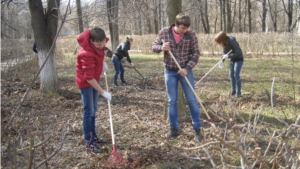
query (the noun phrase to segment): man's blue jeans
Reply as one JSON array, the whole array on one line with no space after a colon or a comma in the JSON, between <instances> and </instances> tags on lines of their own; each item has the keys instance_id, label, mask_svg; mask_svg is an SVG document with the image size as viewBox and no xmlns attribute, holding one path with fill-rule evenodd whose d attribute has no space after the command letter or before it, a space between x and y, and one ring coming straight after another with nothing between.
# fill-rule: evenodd
<instances>
[{"instance_id":1,"label":"man's blue jeans","mask_svg":"<svg viewBox=\"0 0 300 169\"><path fill-rule=\"evenodd\" d=\"M192 121L193 130L194 129L199 129L201 125L200 122L200 112L198 104L195 96L193 92L190 88L184 77L182 77L179 73L165 69L164 71L166 88L168 100L168 113L170 125L173 128L177 129L179 128L178 121L178 111L177 107L178 95L178 82L180 81L181 84L185 95L186 100L188 104ZM193 87L194 85L194 80L192 71L190 71L186 76Z\"/></svg>"},{"instance_id":2,"label":"man's blue jeans","mask_svg":"<svg viewBox=\"0 0 300 169\"><path fill-rule=\"evenodd\" d=\"M241 91L241 84L240 73L243 63L243 61L236 62L230 61L230 68L229 72L231 87L231 91L233 92L240 93Z\"/></svg>"},{"instance_id":3,"label":"man's blue jeans","mask_svg":"<svg viewBox=\"0 0 300 169\"><path fill-rule=\"evenodd\" d=\"M80 88L81 93L81 97L83 106L83 129L84 137L86 144L93 144L95 138L97 138L97 136L95 130L95 116L97 109L98 95L98 91L96 91L93 87L89 87L87 88Z\"/></svg>"},{"instance_id":4,"label":"man's blue jeans","mask_svg":"<svg viewBox=\"0 0 300 169\"><path fill-rule=\"evenodd\" d=\"M126 82L124 80L124 68L122 64L121 59L120 61L117 57L113 56L111 59L112 63L113 63L114 67L115 70L113 79L114 83L117 83L117 79L120 72L120 78L122 82Z\"/></svg>"}]
</instances>

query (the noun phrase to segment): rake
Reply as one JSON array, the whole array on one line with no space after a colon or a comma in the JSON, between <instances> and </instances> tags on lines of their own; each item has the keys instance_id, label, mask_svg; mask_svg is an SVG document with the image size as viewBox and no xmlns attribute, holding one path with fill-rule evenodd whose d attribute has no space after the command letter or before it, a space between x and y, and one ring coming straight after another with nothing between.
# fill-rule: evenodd
<instances>
[{"instance_id":1,"label":"rake","mask_svg":"<svg viewBox=\"0 0 300 169\"><path fill-rule=\"evenodd\" d=\"M108 100L109 115L110 119L110 125L112 140L112 150L111 154L106 162L104 163L104 167L119 167L124 165L129 162L128 161L128 160L122 158L122 157L117 151L114 138L114 133L112 120L112 116L111 109L110 100ZM109 91L107 79L106 72L104 72L106 86L106 90Z\"/></svg>"},{"instance_id":2,"label":"rake","mask_svg":"<svg viewBox=\"0 0 300 169\"><path fill-rule=\"evenodd\" d=\"M133 67L135 71L144 79L146 78L134 67L136 66L132 66L132 69Z\"/></svg>"},{"instance_id":3,"label":"rake","mask_svg":"<svg viewBox=\"0 0 300 169\"><path fill-rule=\"evenodd\" d=\"M184 76L184 77L190 88L194 94L197 100L201 107L204 111L207 117L209 122L213 128L217 128L216 127L213 123L212 120L204 107L199 97L197 96L195 91L194 90L194 89L190 83L186 76ZM179 64L174 56L171 51L168 51L175 63L180 70L181 68ZM161 41L164 43L164 40Z\"/></svg>"},{"instance_id":4,"label":"rake","mask_svg":"<svg viewBox=\"0 0 300 169\"><path fill-rule=\"evenodd\" d=\"M218 63L214 65L202 78L197 82L196 82L194 86L195 86L199 83L212 71L219 63L223 61L222 59L218 62L216 62ZM227 55L231 53L232 50L230 50L227 54Z\"/></svg>"}]
</instances>

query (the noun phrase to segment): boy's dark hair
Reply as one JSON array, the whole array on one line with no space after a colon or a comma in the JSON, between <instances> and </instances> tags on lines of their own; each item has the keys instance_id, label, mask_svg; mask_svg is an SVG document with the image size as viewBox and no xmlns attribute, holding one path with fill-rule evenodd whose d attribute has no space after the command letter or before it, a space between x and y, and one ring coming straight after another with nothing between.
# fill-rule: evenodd
<instances>
[{"instance_id":1,"label":"boy's dark hair","mask_svg":"<svg viewBox=\"0 0 300 169\"><path fill-rule=\"evenodd\" d=\"M189 27L191 23L190 18L189 16L184 14L185 13L180 13L176 16L175 20L175 24L178 25L183 25L187 27Z\"/></svg>"},{"instance_id":2,"label":"boy's dark hair","mask_svg":"<svg viewBox=\"0 0 300 169\"><path fill-rule=\"evenodd\" d=\"M91 29L90 38L93 42L98 41L103 41L106 37L104 30L98 27L94 27L96 28Z\"/></svg>"}]
</instances>

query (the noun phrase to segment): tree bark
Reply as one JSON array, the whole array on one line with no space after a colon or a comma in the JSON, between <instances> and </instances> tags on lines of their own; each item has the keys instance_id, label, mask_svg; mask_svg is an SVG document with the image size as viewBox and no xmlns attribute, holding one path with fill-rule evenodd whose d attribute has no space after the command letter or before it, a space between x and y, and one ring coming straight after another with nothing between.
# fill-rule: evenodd
<instances>
[{"instance_id":1,"label":"tree bark","mask_svg":"<svg viewBox=\"0 0 300 169\"><path fill-rule=\"evenodd\" d=\"M274 5L274 10L272 10L272 6L271 5L270 0L268 0L268 3L270 12L271 20L272 18L274 32L277 32L277 0L274 2L273 1Z\"/></svg>"},{"instance_id":2,"label":"tree bark","mask_svg":"<svg viewBox=\"0 0 300 169\"><path fill-rule=\"evenodd\" d=\"M170 25L174 23L176 15L180 13L182 9L181 2L181 0L167 0L167 13L169 24ZM186 111L184 98L183 91L181 84L179 82L178 87L178 101L177 105L178 111L178 119L181 119L186 116L185 115ZM165 114L169 113L166 111ZM167 103L164 104L167 105ZM164 109L166 110L168 109ZM167 99L166 100L167 102Z\"/></svg>"},{"instance_id":3,"label":"tree bark","mask_svg":"<svg viewBox=\"0 0 300 169\"><path fill-rule=\"evenodd\" d=\"M293 13L293 0L287 0L287 8L284 1L285 0L282 0L282 5L283 3L284 10L287 15L288 19L287 31L291 32L292 31L292 27Z\"/></svg>"},{"instance_id":4,"label":"tree bark","mask_svg":"<svg viewBox=\"0 0 300 169\"><path fill-rule=\"evenodd\" d=\"M238 8L238 31L240 32L244 31L242 29L242 17L241 6L242 0L238 0L240 1L237 3L239 3Z\"/></svg>"},{"instance_id":5,"label":"tree bark","mask_svg":"<svg viewBox=\"0 0 300 169\"><path fill-rule=\"evenodd\" d=\"M210 33L210 25L208 17L208 4L207 0L203 0L205 1L203 3L202 0L198 0L199 3L197 4L199 4L200 12L202 23L204 30L205 33L208 34ZM204 3L204 7L203 5Z\"/></svg>"},{"instance_id":6,"label":"tree bark","mask_svg":"<svg viewBox=\"0 0 300 169\"><path fill-rule=\"evenodd\" d=\"M107 0L107 8L108 14L109 28L111 39L112 50L116 49L119 44L119 35L118 18L118 13L119 9L118 4L118 0Z\"/></svg>"},{"instance_id":7,"label":"tree bark","mask_svg":"<svg viewBox=\"0 0 300 169\"><path fill-rule=\"evenodd\" d=\"M79 29L78 27L79 33L82 33L84 29L83 26L82 12L81 5L81 0L76 0L77 11L78 23Z\"/></svg>"},{"instance_id":8,"label":"tree bark","mask_svg":"<svg viewBox=\"0 0 300 169\"><path fill-rule=\"evenodd\" d=\"M228 33L232 32L231 27L232 22L231 19L231 0L227 0L226 5L227 18L227 22L226 29Z\"/></svg>"},{"instance_id":9,"label":"tree bark","mask_svg":"<svg viewBox=\"0 0 300 169\"><path fill-rule=\"evenodd\" d=\"M166 8L168 19L168 23L169 25L174 24L175 19L176 15L177 15L182 12L182 0L166 0Z\"/></svg>"},{"instance_id":10,"label":"tree bark","mask_svg":"<svg viewBox=\"0 0 300 169\"><path fill-rule=\"evenodd\" d=\"M41 72L40 77L41 81L40 86L40 90L43 92L55 92L58 88L58 76L56 68L55 44L55 37L57 32L58 22L58 9L60 5L60 0L47 1L47 7L45 10L41 0L28 0L31 17L31 23L35 39L37 45L38 53L39 66L41 67L46 59L48 52L50 56ZM53 43L54 47L52 51L49 51Z\"/></svg>"},{"instance_id":11,"label":"tree bark","mask_svg":"<svg viewBox=\"0 0 300 169\"><path fill-rule=\"evenodd\" d=\"M262 0L262 32L265 32L266 30L266 23L267 9L266 0Z\"/></svg>"},{"instance_id":12,"label":"tree bark","mask_svg":"<svg viewBox=\"0 0 300 169\"><path fill-rule=\"evenodd\" d=\"M247 0L248 7L247 11L248 9L248 33L252 33L252 25L251 21L252 23L251 10L251 0Z\"/></svg>"}]
</instances>

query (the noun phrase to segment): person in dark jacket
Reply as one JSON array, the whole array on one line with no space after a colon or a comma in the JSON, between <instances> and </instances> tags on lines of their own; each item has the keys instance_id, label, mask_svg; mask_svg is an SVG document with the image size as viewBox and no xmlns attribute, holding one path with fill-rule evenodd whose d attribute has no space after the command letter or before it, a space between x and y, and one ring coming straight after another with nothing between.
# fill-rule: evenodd
<instances>
[{"instance_id":1,"label":"person in dark jacket","mask_svg":"<svg viewBox=\"0 0 300 169\"><path fill-rule=\"evenodd\" d=\"M240 74L243 63L243 54L238 42L237 42L236 38L232 36L228 36L225 32L222 31L216 35L215 39L214 39L217 44L222 45L223 49L223 53L222 58L224 60L228 58L230 59L230 67L229 71L231 87L231 94L237 96L235 97L240 97L242 96L241 91L241 81ZM227 54L230 50L232 51L228 54Z\"/></svg>"},{"instance_id":2,"label":"person in dark jacket","mask_svg":"<svg viewBox=\"0 0 300 169\"><path fill-rule=\"evenodd\" d=\"M199 141L203 139L200 128L201 127L200 116L200 112L198 104L195 96L189 85L185 79L188 79L191 85L194 87L194 78L192 70L198 62L200 56L200 52L198 44L198 39L195 32L189 28L191 23L190 17L183 13L179 13L175 19L175 23L162 29L159 33L156 39L152 45L152 50L157 53L164 52L164 67L165 65L164 73L166 89L168 100L168 112L170 127L170 129L167 135L168 138L172 138L177 137L179 128L178 119L177 99L178 91L178 83L180 82L185 95L186 100L188 104L193 127L195 134L195 139ZM168 51L172 52L172 53L177 60L180 67L180 69L170 55ZM162 41L163 39L165 42L164 44Z\"/></svg>"},{"instance_id":3,"label":"person in dark jacket","mask_svg":"<svg viewBox=\"0 0 300 169\"><path fill-rule=\"evenodd\" d=\"M100 93L105 99L111 100L111 94L104 90L98 83L100 79L101 74L107 70L107 67L104 60L105 54L105 46L108 40L103 29L97 27L90 30L86 30L81 33L77 39L77 41L80 46L76 59L76 69L75 82L77 86L80 90L83 107L83 130L84 138L86 145L86 151L93 153L100 153L100 150L97 148L96 143L103 143L104 141L97 137L95 130L95 118L97 110L98 98Z\"/></svg>"},{"instance_id":4,"label":"person in dark jacket","mask_svg":"<svg viewBox=\"0 0 300 169\"><path fill-rule=\"evenodd\" d=\"M129 62L132 67L133 65L133 64L128 53L128 50L130 50L130 48L133 42L133 39L130 37L126 37L126 41L118 45L114 52L113 56L112 56L111 60L114 66L115 71L114 74L113 80L114 86L118 86L117 79L118 79L118 75L120 74L121 84L125 86L126 85L127 85L126 81L124 79L124 68L122 62L123 57L126 57L127 61Z\"/></svg>"}]
</instances>

